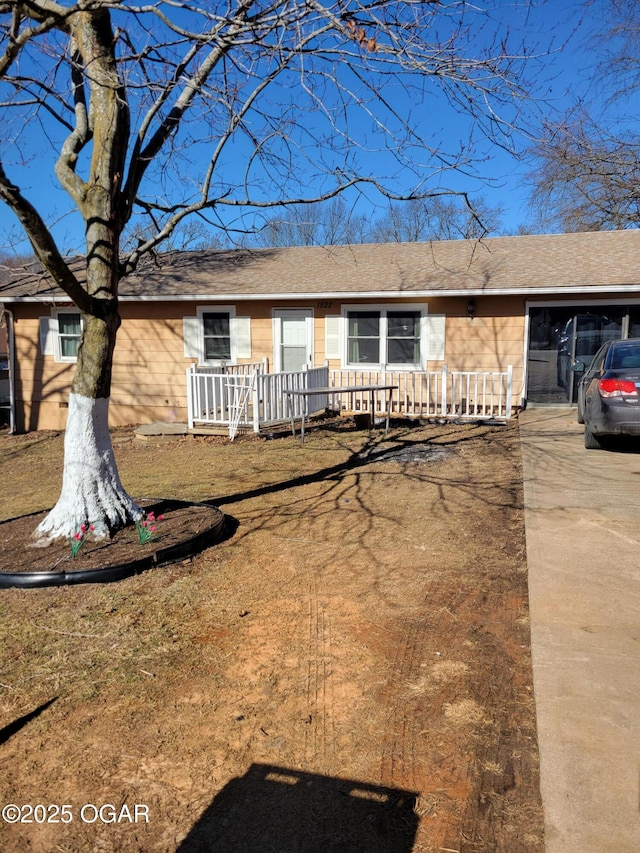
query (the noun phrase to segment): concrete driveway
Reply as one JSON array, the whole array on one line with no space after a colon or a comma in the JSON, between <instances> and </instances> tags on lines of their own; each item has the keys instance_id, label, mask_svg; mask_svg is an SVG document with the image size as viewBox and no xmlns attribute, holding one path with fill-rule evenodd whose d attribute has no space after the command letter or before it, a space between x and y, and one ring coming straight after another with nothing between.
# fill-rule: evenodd
<instances>
[{"instance_id":1,"label":"concrete driveway","mask_svg":"<svg viewBox=\"0 0 640 853\"><path fill-rule=\"evenodd\" d=\"M520 414L524 478L524 490L534 679L541 763L541 781L545 818L547 853L637 853L640 849L640 446L634 452L586 451L583 444L583 428L577 424L574 409L533 409Z\"/></svg>"}]
</instances>

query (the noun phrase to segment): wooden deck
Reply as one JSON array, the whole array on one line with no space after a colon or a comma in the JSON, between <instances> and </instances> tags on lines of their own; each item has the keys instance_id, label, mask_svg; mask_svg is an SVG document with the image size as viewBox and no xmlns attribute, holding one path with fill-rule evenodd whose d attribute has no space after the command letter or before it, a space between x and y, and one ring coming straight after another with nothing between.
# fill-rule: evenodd
<instances>
[{"instance_id":1,"label":"wooden deck","mask_svg":"<svg viewBox=\"0 0 640 853\"><path fill-rule=\"evenodd\" d=\"M326 366L295 372L267 373L258 365L237 365L229 372L194 365L187 370L188 408L188 426L190 431L199 430L203 434L228 434L232 438L239 432L267 430L327 409L344 414L390 415L397 418L420 419L492 420L505 421L513 415L512 388L512 370L510 366L504 371L451 371L445 366L439 371L385 371L331 370ZM393 389L390 400L387 390L391 385ZM378 386L372 394L370 386Z\"/></svg>"}]
</instances>

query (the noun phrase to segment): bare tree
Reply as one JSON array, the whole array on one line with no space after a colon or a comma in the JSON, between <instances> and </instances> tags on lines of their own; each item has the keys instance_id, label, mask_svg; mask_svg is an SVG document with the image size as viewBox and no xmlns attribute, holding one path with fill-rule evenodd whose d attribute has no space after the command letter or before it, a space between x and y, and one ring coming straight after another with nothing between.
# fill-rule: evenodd
<instances>
[{"instance_id":1,"label":"bare tree","mask_svg":"<svg viewBox=\"0 0 640 853\"><path fill-rule=\"evenodd\" d=\"M505 27L478 2L427 2L390 0L333 2L318 0L228 0L201 4L163 0L141 5L115 0L0 0L0 112L3 124L0 197L17 216L41 265L81 311L83 332L69 403L62 491L58 503L36 531L43 540L71 536L81 523L90 524L101 537L143 514L120 483L108 431L108 409L114 348L119 324L118 283L194 213L214 227L241 234L251 227L248 211L332 199L347 190L379 191L391 198L404 196L383 173L401 170L405 186L413 174L416 184L406 195L426 194L430 176L472 167L476 132L507 146L528 96L522 81L525 51L509 44ZM22 165L29 167L29 154L41 162L50 156L52 169L84 225L86 262L80 275L68 264L38 194L29 199ZM451 109L471 115L469 143L449 152L420 129L421 104L429 92L431 109ZM386 166L370 165L374 148L385 153ZM126 228L140 239L123 242Z\"/></svg>"},{"instance_id":2,"label":"bare tree","mask_svg":"<svg viewBox=\"0 0 640 853\"><path fill-rule=\"evenodd\" d=\"M478 239L499 230L501 209L490 207L484 199L480 198L471 202L464 196L447 194L446 196L435 195L425 199L416 199L401 203L390 203L388 212L374 223L372 237L377 242L410 242L431 240Z\"/></svg>"},{"instance_id":3,"label":"bare tree","mask_svg":"<svg viewBox=\"0 0 640 853\"><path fill-rule=\"evenodd\" d=\"M283 212L269 216L249 243L259 246L280 247L286 246L339 245L362 243L370 240L370 222L364 215L354 212L341 197L324 203L288 205Z\"/></svg>"},{"instance_id":4,"label":"bare tree","mask_svg":"<svg viewBox=\"0 0 640 853\"><path fill-rule=\"evenodd\" d=\"M606 4L606 15L601 29L590 42L590 48L602 58L596 63L593 74L593 88L598 94L598 103L589 108L585 102L576 103L559 119L548 117L543 126L539 140L531 150L536 165L529 175L532 205L540 223L549 230L584 231L636 228L640 225L640 136L633 130L635 115L629 120L627 104L640 85L640 5L634 0L610 0ZM594 0L584 4L592 14L598 14L603 4ZM603 92L610 94L603 99Z\"/></svg>"},{"instance_id":5,"label":"bare tree","mask_svg":"<svg viewBox=\"0 0 640 853\"><path fill-rule=\"evenodd\" d=\"M640 88L640 8L635 0L609 0L605 5L606 15L602 20L602 28L593 39L594 49L601 58L597 65L597 76L601 81L605 81L610 92L609 100L625 100ZM589 0L587 6L597 17L602 9L602 0Z\"/></svg>"},{"instance_id":6,"label":"bare tree","mask_svg":"<svg viewBox=\"0 0 640 853\"><path fill-rule=\"evenodd\" d=\"M355 213L341 198L318 204L291 205L284 212L269 216L249 244L268 247L356 244L371 242L413 242L430 240L479 239L499 230L501 209L490 207L482 197L469 201L465 195L449 193L400 201L389 201L386 213L372 221L364 215Z\"/></svg>"},{"instance_id":7,"label":"bare tree","mask_svg":"<svg viewBox=\"0 0 640 853\"><path fill-rule=\"evenodd\" d=\"M544 137L532 152L537 160L536 170L531 173L532 203L541 222L549 228L568 232L610 230L638 227L640 223L640 137L630 134L616 136L584 113L574 119L568 118L556 127L547 124Z\"/></svg>"}]
</instances>

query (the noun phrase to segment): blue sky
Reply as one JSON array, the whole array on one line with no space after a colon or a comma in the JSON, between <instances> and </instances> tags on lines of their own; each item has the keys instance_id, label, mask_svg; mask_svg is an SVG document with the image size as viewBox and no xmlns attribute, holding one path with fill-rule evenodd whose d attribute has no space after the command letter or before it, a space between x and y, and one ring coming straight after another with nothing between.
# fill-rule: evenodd
<instances>
[{"instance_id":1,"label":"blue sky","mask_svg":"<svg viewBox=\"0 0 640 853\"><path fill-rule=\"evenodd\" d=\"M521 0L494 3L502 20L510 27L512 39L525 41L545 56L534 65L537 107L546 112L555 110L560 112L576 97L590 97L595 90L590 81L596 54L586 46L588 37L606 10L607 0L598 0L580 24L580 14L585 5L576 0L541 0L526 12ZM44 128L33 126L30 137L21 141L20 147L12 146L6 158L8 174L21 186L27 196L51 223L56 237L63 250L82 249L82 224L65 214L69 207L68 199L60 189L45 156L49 147ZM533 220L527 205L528 190L522 179L530 166L517 160L498 147L486 144L479 138L475 150L483 160L480 178L453 174L430 179L428 187L442 186L483 196L490 205L503 208L502 233L510 233ZM405 108L425 112L421 119L434 142L454 147L471 132L467 120L445 109L441 101L428 99L422 104L408 101ZM415 184L420 173L417 169L399 170L389 157L371 150L364 164L371 174L394 172L395 187L399 192L408 192ZM13 214L0 202L0 252L21 233ZM384 200L368 192L356 209L372 218L382 211ZM625 105L629 113L637 115L640 105L635 103ZM21 157L27 162L25 170L17 169ZM522 148L527 142L520 136L516 143ZM598 92L597 100L602 100L607 92ZM193 145L193 156L198 149Z\"/></svg>"}]
</instances>

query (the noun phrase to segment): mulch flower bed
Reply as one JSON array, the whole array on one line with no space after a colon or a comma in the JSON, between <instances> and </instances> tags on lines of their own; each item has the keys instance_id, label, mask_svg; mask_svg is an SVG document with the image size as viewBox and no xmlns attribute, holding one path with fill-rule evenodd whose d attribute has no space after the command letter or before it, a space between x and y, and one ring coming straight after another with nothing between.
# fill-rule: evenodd
<instances>
[{"instance_id":1,"label":"mulch flower bed","mask_svg":"<svg viewBox=\"0 0 640 853\"><path fill-rule=\"evenodd\" d=\"M136 525L130 525L114 533L110 540L92 541L90 531L86 534L75 556L72 555L72 541L61 541L42 547L36 545L33 535L36 528L46 515L45 511L5 521L0 523L0 573L76 573L136 564L141 569L187 556L200 550L202 544L211 544L219 538L224 524L224 517L220 510L213 506L172 501L139 501L148 514L155 514L155 533L147 526L142 529L151 533L151 538L143 543Z\"/></svg>"}]
</instances>

